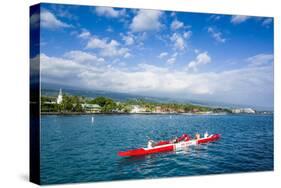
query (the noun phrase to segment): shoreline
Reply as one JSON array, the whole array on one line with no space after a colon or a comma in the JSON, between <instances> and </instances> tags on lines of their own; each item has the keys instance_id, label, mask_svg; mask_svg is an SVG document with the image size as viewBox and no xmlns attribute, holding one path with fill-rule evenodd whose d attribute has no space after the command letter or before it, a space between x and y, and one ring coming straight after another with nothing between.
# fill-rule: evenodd
<instances>
[{"instance_id":1,"label":"shoreline","mask_svg":"<svg viewBox=\"0 0 281 188\"><path fill-rule=\"evenodd\" d=\"M114 113L116 112L110 113L99 113L81 112L40 112L40 115L227 115L231 113L167 113L153 113L149 112L135 113Z\"/></svg>"},{"instance_id":2,"label":"shoreline","mask_svg":"<svg viewBox=\"0 0 281 188\"><path fill-rule=\"evenodd\" d=\"M188 116L197 115L218 115L272 115L275 113L253 113L255 114L249 113L229 113L225 112L217 113L180 113L171 113L167 112L157 113L146 112L138 113L124 113L126 112L118 113L114 112L110 113L99 113L81 112L40 112L40 115L63 115L61 116L68 115L184 115Z\"/></svg>"}]
</instances>

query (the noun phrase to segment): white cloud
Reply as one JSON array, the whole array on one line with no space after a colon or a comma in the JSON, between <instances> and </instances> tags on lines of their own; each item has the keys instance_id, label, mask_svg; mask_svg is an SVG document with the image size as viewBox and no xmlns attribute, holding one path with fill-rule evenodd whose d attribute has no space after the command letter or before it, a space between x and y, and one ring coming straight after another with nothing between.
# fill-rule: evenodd
<instances>
[{"instance_id":1,"label":"white cloud","mask_svg":"<svg viewBox=\"0 0 281 188\"><path fill-rule=\"evenodd\" d=\"M61 58L54 57L50 57L44 54L40 54L40 67L43 80L54 79L61 79L77 75L78 74L83 66L76 62L72 60Z\"/></svg>"},{"instance_id":2,"label":"white cloud","mask_svg":"<svg viewBox=\"0 0 281 188\"><path fill-rule=\"evenodd\" d=\"M183 37L187 40L190 39L191 35L192 35L192 31L188 31L183 33Z\"/></svg>"},{"instance_id":3,"label":"white cloud","mask_svg":"<svg viewBox=\"0 0 281 188\"><path fill-rule=\"evenodd\" d=\"M78 36L80 38L85 39L89 39L91 37L91 33L87 30L84 29Z\"/></svg>"},{"instance_id":4,"label":"white cloud","mask_svg":"<svg viewBox=\"0 0 281 188\"><path fill-rule=\"evenodd\" d=\"M112 46L117 46L120 44L117 41L113 40L112 39L109 43L106 39L100 39L96 37L92 37L88 42L86 48L104 48Z\"/></svg>"},{"instance_id":5,"label":"white cloud","mask_svg":"<svg viewBox=\"0 0 281 188\"><path fill-rule=\"evenodd\" d=\"M86 46L86 48L91 49L99 49L100 51L100 55L105 57L122 56L126 58L130 57L129 49L127 48L121 47L119 43L115 40L100 39L97 37L92 37L88 42Z\"/></svg>"},{"instance_id":6,"label":"white cloud","mask_svg":"<svg viewBox=\"0 0 281 188\"><path fill-rule=\"evenodd\" d=\"M161 59L166 58L164 57L168 56L168 53L167 52L163 52L161 53L160 53L158 57Z\"/></svg>"},{"instance_id":7,"label":"white cloud","mask_svg":"<svg viewBox=\"0 0 281 188\"><path fill-rule=\"evenodd\" d=\"M120 16L125 15L125 9L120 10L120 11L110 7L96 7L95 11L97 15L101 16L110 17L116 18Z\"/></svg>"},{"instance_id":8,"label":"white cloud","mask_svg":"<svg viewBox=\"0 0 281 188\"><path fill-rule=\"evenodd\" d=\"M249 16L237 15L236 16L232 16L231 19L231 23L235 24L239 24L243 22L244 22L250 18Z\"/></svg>"},{"instance_id":9,"label":"white cloud","mask_svg":"<svg viewBox=\"0 0 281 188\"><path fill-rule=\"evenodd\" d=\"M176 58L174 57L172 57L168 59L167 62L168 64L172 64L176 63Z\"/></svg>"},{"instance_id":10,"label":"white cloud","mask_svg":"<svg viewBox=\"0 0 281 188\"><path fill-rule=\"evenodd\" d=\"M270 25L273 21L273 19L271 18L267 18L262 21L262 26L268 27L266 26Z\"/></svg>"},{"instance_id":11,"label":"white cloud","mask_svg":"<svg viewBox=\"0 0 281 188\"><path fill-rule=\"evenodd\" d=\"M123 56L124 58L128 58L132 56L129 52L126 52Z\"/></svg>"},{"instance_id":12,"label":"white cloud","mask_svg":"<svg viewBox=\"0 0 281 188\"><path fill-rule=\"evenodd\" d=\"M210 33L213 39L214 38L217 42L224 43L225 43L226 39L224 38L223 37L221 32L216 31L211 27L208 28L208 33Z\"/></svg>"},{"instance_id":13,"label":"white cloud","mask_svg":"<svg viewBox=\"0 0 281 188\"><path fill-rule=\"evenodd\" d=\"M271 64L273 64L274 56L273 54L257 54L257 55L247 58L246 61L247 62L249 63L249 66L255 66L253 67L262 66L267 66Z\"/></svg>"},{"instance_id":14,"label":"white cloud","mask_svg":"<svg viewBox=\"0 0 281 188\"><path fill-rule=\"evenodd\" d=\"M175 64L177 59L178 53L176 52L170 55L169 54L168 52L163 52L159 54L158 57L158 58L163 59L165 59L167 64Z\"/></svg>"},{"instance_id":15,"label":"white cloud","mask_svg":"<svg viewBox=\"0 0 281 188\"><path fill-rule=\"evenodd\" d=\"M184 23L179 21L175 19L171 24L171 26L170 26L172 30L176 30L184 27Z\"/></svg>"},{"instance_id":16,"label":"white cloud","mask_svg":"<svg viewBox=\"0 0 281 188\"><path fill-rule=\"evenodd\" d=\"M174 42L174 46L176 49L183 50L185 49L185 41L184 39L180 34L174 33L170 38L171 41Z\"/></svg>"},{"instance_id":17,"label":"white cloud","mask_svg":"<svg viewBox=\"0 0 281 188\"><path fill-rule=\"evenodd\" d=\"M134 38L135 37L131 34L127 34L129 35L122 35L122 40L126 42L124 43L129 46L129 45L133 45L135 41Z\"/></svg>"},{"instance_id":18,"label":"white cloud","mask_svg":"<svg viewBox=\"0 0 281 188\"><path fill-rule=\"evenodd\" d=\"M104 64L92 64L89 66L75 60L55 57L50 57L44 54L40 54L41 64L42 82L53 82L63 84L69 83L73 86L77 86L92 89L96 89L109 91L144 94L157 96L182 97L188 98L191 97L202 97L206 100L220 100L231 103L241 103L259 105L272 102L273 94L273 66L246 67L238 69L216 72L193 73L182 70L177 70L145 64L141 64L131 69L125 69ZM204 54L200 56L194 61L207 63L211 61L208 55Z\"/></svg>"},{"instance_id":19,"label":"white cloud","mask_svg":"<svg viewBox=\"0 0 281 188\"><path fill-rule=\"evenodd\" d=\"M91 53L89 53L77 50L73 50L75 51L70 51L64 54L64 57L68 59L70 59L77 62L82 62L99 63L103 63L105 60L102 58L98 58L95 54Z\"/></svg>"},{"instance_id":20,"label":"white cloud","mask_svg":"<svg viewBox=\"0 0 281 188\"><path fill-rule=\"evenodd\" d=\"M198 54L195 60L194 60L190 62L189 62L188 66L188 70L192 69L193 71L197 71L197 68L198 66L206 64L211 63L211 58L208 54L207 52L203 52L203 53Z\"/></svg>"},{"instance_id":21,"label":"white cloud","mask_svg":"<svg viewBox=\"0 0 281 188\"><path fill-rule=\"evenodd\" d=\"M130 25L130 29L134 32L141 32L146 31L159 30L162 25L161 25L160 21L160 17L162 14L162 12L161 11L153 10L139 10L133 19L131 24Z\"/></svg>"},{"instance_id":22,"label":"white cloud","mask_svg":"<svg viewBox=\"0 0 281 188\"><path fill-rule=\"evenodd\" d=\"M221 16L219 15L213 14L215 15L211 15L208 19L208 20L217 21L221 19Z\"/></svg>"},{"instance_id":23,"label":"white cloud","mask_svg":"<svg viewBox=\"0 0 281 188\"><path fill-rule=\"evenodd\" d=\"M174 12L171 12L170 16L173 17L177 16L176 15L176 12L172 11Z\"/></svg>"},{"instance_id":24,"label":"white cloud","mask_svg":"<svg viewBox=\"0 0 281 188\"><path fill-rule=\"evenodd\" d=\"M105 30L108 32L113 32L114 31L112 27L111 26L107 26L109 27Z\"/></svg>"},{"instance_id":25,"label":"white cloud","mask_svg":"<svg viewBox=\"0 0 281 188\"><path fill-rule=\"evenodd\" d=\"M49 11L45 9L44 8L41 12L40 17L40 23L42 27L50 29L67 28L72 27L72 26L68 24L61 21L62 20L57 19L55 15Z\"/></svg>"}]
</instances>

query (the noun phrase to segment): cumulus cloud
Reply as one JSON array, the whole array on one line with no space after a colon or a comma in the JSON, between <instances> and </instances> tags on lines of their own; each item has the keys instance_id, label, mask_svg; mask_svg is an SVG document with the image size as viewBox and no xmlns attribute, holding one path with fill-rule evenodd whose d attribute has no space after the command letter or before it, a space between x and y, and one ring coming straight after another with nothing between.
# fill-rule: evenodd
<instances>
[{"instance_id":1,"label":"cumulus cloud","mask_svg":"<svg viewBox=\"0 0 281 188\"><path fill-rule=\"evenodd\" d=\"M188 66L188 70L192 69L193 71L197 71L197 68L198 66L206 64L211 63L211 58L208 54L208 52L202 52L204 53L199 53L196 58L196 59L190 62L189 62Z\"/></svg>"},{"instance_id":2,"label":"cumulus cloud","mask_svg":"<svg viewBox=\"0 0 281 188\"><path fill-rule=\"evenodd\" d=\"M163 52L159 54L158 58L162 59L166 59L166 63L172 65L170 64L175 64L177 60L178 53L176 52L170 55L168 54L170 53L165 52Z\"/></svg>"},{"instance_id":3,"label":"cumulus cloud","mask_svg":"<svg viewBox=\"0 0 281 188\"><path fill-rule=\"evenodd\" d=\"M78 38L87 39L89 39L91 37L91 33L87 30L83 29L85 30L81 30L83 31L79 34L78 33Z\"/></svg>"},{"instance_id":4,"label":"cumulus cloud","mask_svg":"<svg viewBox=\"0 0 281 188\"><path fill-rule=\"evenodd\" d=\"M126 58L130 57L129 49L127 48L121 47L121 45L117 41L113 39L111 40L105 39L101 39L97 37L92 37L88 42L86 46L87 49L99 49L100 51L100 55L106 57L122 56Z\"/></svg>"},{"instance_id":5,"label":"cumulus cloud","mask_svg":"<svg viewBox=\"0 0 281 188\"><path fill-rule=\"evenodd\" d=\"M58 19L57 19L55 15L49 11L45 9L44 8L41 12L40 17L40 23L43 28L54 29L62 28L66 28L73 27L69 24L65 23Z\"/></svg>"},{"instance_id":6,"label":"cumulus cloud","mask_svg":"<svg viewBox=\"0 0 281 188\"><path fill-rule=\"evenodd\" d=\"M127 35L122 35L122 39L125 43L125 44L129 46L134 44L135 40L133 35L130 33Z\"/></svg>"},{"instance_id":7,"label":"cumulus cloud","mask_svg":"<svg viewBox=\"0 0 281 188\"><path fill-rule=\"evenodd\" d=\"M267 28L269 28L273 21L273 18L267 17L256 17L246 16L239 15L235 16L232 16L231 19L231 23L233 23L235 25L242 23L250 19L252 19L258 22L263 26Z\"/></svg>"},{"instance_id":8,"label":"cumulus cloud","mask_svg":"<svg viewBox=\"0 0 281 188\"><path fill-rule=\"evenodd\" d=\"M235 24L239 24L244 22L250 18L249 16L237 15L236 16L232 16L231 19L231 23Z\"/></svg>"},{"instance_id":9,"label":"cumulus cloud","mask_svg":"<svg viewBox=\"0 0 281 188\"><path fill-rule=\"evenodd\" d=\"M178 33L174 33L170 38L170 39L174 44L174 46L176 49L183 50L185 49L185 41L183 37L179 34Z\"/></svg>"},{"instance_id":10,"label":"cumulus cloud","mask_svg":"<svg viewBox=\"0 0 281 188\"><path fill-rule=\"evenodd\" d=\"M249 63L249 66L267 66L273 63L274 57L274 55L272 54L265 54L261 53L263 54L258 54L254 56L247 58L246 61L247 62Z\"/></svg>"},{"instance_id":11,"label":"cumulus cloud","mask_svg":"<svg viewBox=\"0 0 281 188\"><path fill-rule=\"evenodd\" d=\"M103 63L105 61L104 58L98 58L95 54L91 53L89 53L77 50L72 50L74 51L70 51L64 54L64 58L72 60L78 62L82 62L99 63Z\"/></svg>"},{"instance_id":12,"label":"cumulus cloud","mask_svg":"<svg viewBox=\"0 0 281 188\"><path fill-rule=\"evenodd\" d=\"M168 56L168 53L167 52L163 52L161 53L160 53L158 57L161 59L166 58L164 57Z\"/></svg>"},{"instance_id":13,"label":"cumulus cloud","mask_svg":"<svg viewBox=\"0 0 281 188\"><path fill-rule=\"evenodd\" d=\"M172 64L176 63L176 58L174 57L172 57L168 59L167 62L168 64Z\"/></svg>"},{"instance_id":14,"label":"cumulus cloud","mask_svg":"<svg viewBox=\"0 0 281 188\"><path fill-rule=\"evenodd\" d=\"M192 35L192 31L187 31L183 33L183 36L186 40L190 39L191 35Z\"/></svg>"},{"instance_id":15,"label":"cumulus cloud","mask_svg":"<svg viewBox=\"0 0 281 188\"><path fill-rule=\"evenodd\" d=\"M96 7L95 11L97 15L102 16L116 18L120 16L126 15L125 14L125 9L119 10L117 10L111 7Z\"/></svg>"},{"instance_id":16,"label":"cumulus cloud","mask_svg":"<svg viewBox=\"0 0 281 188\"><path fill-rule=\"evenodd\" d=\"M217 42L221 43L225 43L226 39L224 38L223 37L221 32L217 31L215 31L215 29L211 27L208 28L208 33L210 33L213 39L214 38Z\"/></svg>"},{"instance_id":17,"label":"cumulus cloud","mask_svg":"<svg viewBox=\"0 0 281 188\"><path fill-rule=\"evenodd\" d=\"M57 79L58 81L62 81L63 78L68 79L72 77L72 76L76 77L77 73L78 75L80 71L83 66L84 65L81 65L75 61L68 59L56 57L50 57L44 54L40 54L40 66L42 77L44 81L53 80ZM66 82L61 82L64 83Z\"/></svg>"},{"instance_id":18,"label":"cumulus cloud","mask_svg":"<svg viewBox=\"0 0 281 188\"><path fill-rule=\"evenodd\" d=\"M130 29L134 32L141 32L146 31L159 30L162 25L160 21L160 17L161 17L162 13L161 11L153 10L139 10L135 16L134 17L130 25Z\"/></svg>"},{"instance_id":19,"label":"cumulus cloud","mask_svg":"<svg viewBox=\"0 0 281 188\"><path fill-rule=\"evenodd\" d=\"M176 30L184 27L184 23L179 21L175 19L171 24L171 26L170 26L172 30Z\"/></svg>"},{"instance_id":20,"label":"cumulus cloud","mask_svg":"<svg viewBox=\"0 0 281 188\"><path fill-rule=\"evenodd\" d=\"M227 70L219 72L211 72L193 73L146 64L140 64L132 69L123 69L105 64L98 64L86 65L82 62L76 59L55 57L50 57L44 54L40 55L41 64L42 82L53 82L62 84L69 83L73 86L110 91L143 94L150 95L176 97L203 97L207 100L214 99L219 99L233 103L259 104L266 99L267 105L273 95L273 66L246 67L232 70ZM205 52L194 61L207 63L211 60Z\"/></svg>"}]
</instances>

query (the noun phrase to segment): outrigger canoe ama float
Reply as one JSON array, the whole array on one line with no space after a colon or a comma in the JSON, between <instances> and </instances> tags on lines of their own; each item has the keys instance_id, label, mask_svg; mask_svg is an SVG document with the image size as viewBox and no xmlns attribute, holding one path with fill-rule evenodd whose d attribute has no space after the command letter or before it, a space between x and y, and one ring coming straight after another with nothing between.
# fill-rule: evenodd
<instances>
[{"instance_id":1,"label":"outrigger canoe ama float","mask_svg":"<svg viewBox=\"0 0 281 188\"><path fill-rule=\"evenodd\" d=\"M194 145L203 144L216 141L220 138L220 134L213 134L206 137L197 139L191 139L180 141L175 143L171 143L171 141L163 141L159 142L152 147L149 147L136 149L125 151L118 152L118 155L122 157L129 157L146 155L163 152L176 151L178 151L188 147L189 146Z\"/></svg>"}]
</instances>

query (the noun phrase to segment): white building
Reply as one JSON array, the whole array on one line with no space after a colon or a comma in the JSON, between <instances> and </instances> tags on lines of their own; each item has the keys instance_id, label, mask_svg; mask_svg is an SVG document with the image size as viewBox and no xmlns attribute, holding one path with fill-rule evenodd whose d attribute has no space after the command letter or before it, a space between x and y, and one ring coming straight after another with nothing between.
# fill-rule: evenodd
<instances>
[{"instance_id":1,"label":"white building","mask_svg":"<svg viewBox=\"0 0 281 188\"><path fill-rule=\"evenodd\" d=\"M244 108L244 113L256 113L254 112L256 111L251 108Z\"/></svg>"},{"instance_id":2,"label":"white building","mask_svg":"<svg viewBox=\"0 0 281 188\"><path fill-rule=\"evenodd\" d=\"M247 113L254 114L255 112L256 111L251 108L240 108L238 109L232 109L232 113Z\"/></svg>"},{"instance_id":3,"label":"white building","mask_svg":"<svg viewBox=\"0 0 281 188\"><path fill-rule=\"evenodd\" d=\"M132 108L131 113L140 113L145 112L145 109L141 107L138 105L132 105Z\"/></svg>"},{"instance_id":4,"label":"white building","mask_svg":"<svg viewBox=\"0 0 281 188\"><path fill-rule=\"evenodd\" d=\"M82 108L87 112L93 113L97 113L101 112L101 106L100 106L97 104L82 104Z\"/></svg>"},{"instance_id":5,"label":"white building","mask_svg":"<svg viewBox=\"0 0 281 188\"><path fill-rule=\"evenodd\" d=\"M59 94L57 98L57 104L61 104L63 100L62 89L60 89Z\"/></svg>"}]
</instances>

